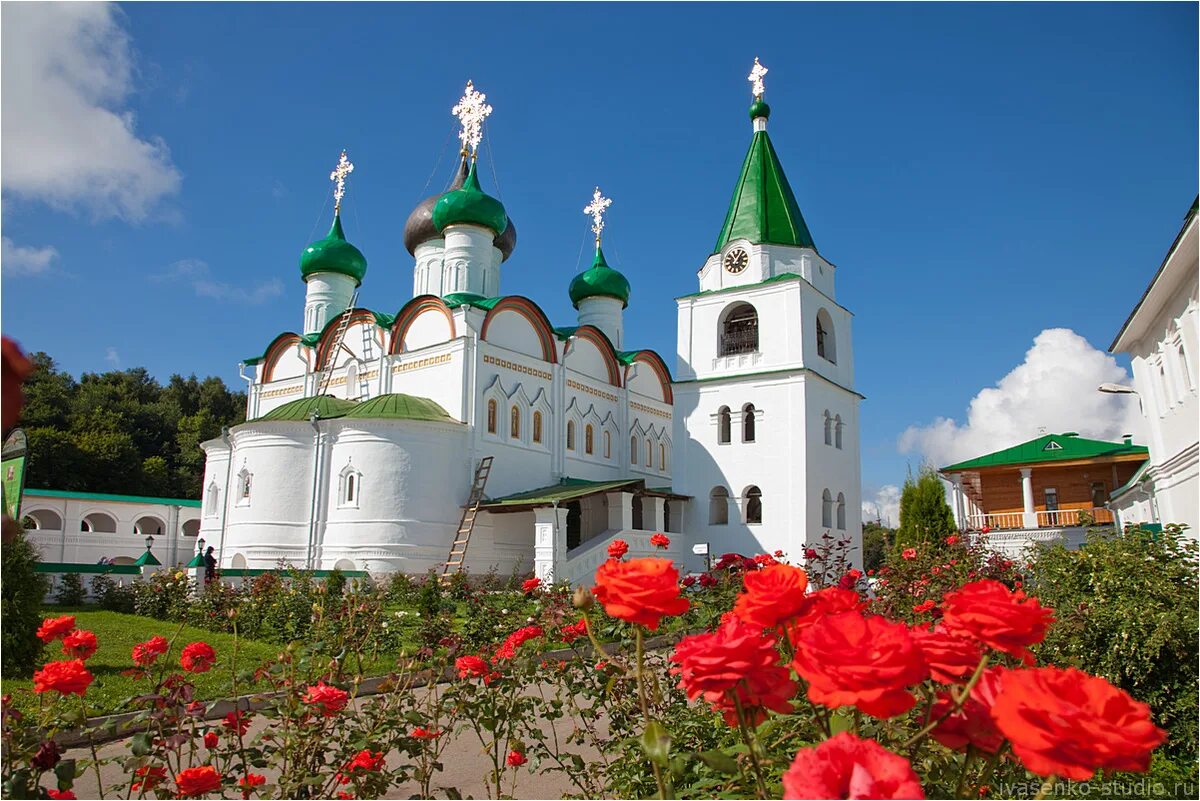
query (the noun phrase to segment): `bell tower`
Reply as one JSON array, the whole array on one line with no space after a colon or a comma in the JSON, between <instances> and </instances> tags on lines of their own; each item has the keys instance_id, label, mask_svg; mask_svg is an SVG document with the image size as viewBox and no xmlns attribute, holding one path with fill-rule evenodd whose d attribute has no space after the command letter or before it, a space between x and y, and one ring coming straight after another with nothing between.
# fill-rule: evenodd
<instances>
[{"instance_id":1,"label":"bell tower","mask_svg":"<svg viewBox=\"0 0 1200 801\"><path fill-rule=\"evenodd\" d=\"M835 300L835 266L820 255L766 129L771 110L763 99L766 68L756 60L749 77L755 97L750 108L753 135L715 246L698 271L699 291L676 299L678 316L672 488L693 497L685 532L710 543L712 553L784 551L793 562L801 562L807 546L821 542L824 532L849 541L855 563L861 563L861 487L858 436L859 395L854 388L851 313Z\"/></svg>"}]
</instances>

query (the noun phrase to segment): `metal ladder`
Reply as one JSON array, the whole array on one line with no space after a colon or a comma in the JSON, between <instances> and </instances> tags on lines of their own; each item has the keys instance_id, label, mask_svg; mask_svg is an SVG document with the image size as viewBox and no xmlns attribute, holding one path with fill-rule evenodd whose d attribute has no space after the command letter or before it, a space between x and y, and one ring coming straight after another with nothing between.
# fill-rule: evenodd
<instances>
[{"instance_id":1,"label":"metal ladder","mask_svg":"<svg viewBox=\"0 0 1200 801\"><path fill-rule=\"evenodd\" d=\"M442 582L448 581L452 568L457 568L454 572L461 572L470 538L477 515L493 460L493 456L486 456L481 459L476 471L473 484L467 501L463 508L463 513L446 562L443 567Z\"/></svg>"},{"instance_id":2,"label":"metal ladder","mask_svg":"<svg viewBox=\"0 0 1200 801\"><path fill-rule=\"evenodd\" d=\"M333 376L333 365L336 361L336 354L344 345L344 338L349 327L353 311L356 307L358 292L357 288L351 298L347 309L343 312L334 336L334 345L328 358L330 363L326 368L317 392L317 396L324 395ZM346 349L353 355L354 353Z\"/></svg>"}]
</instances>

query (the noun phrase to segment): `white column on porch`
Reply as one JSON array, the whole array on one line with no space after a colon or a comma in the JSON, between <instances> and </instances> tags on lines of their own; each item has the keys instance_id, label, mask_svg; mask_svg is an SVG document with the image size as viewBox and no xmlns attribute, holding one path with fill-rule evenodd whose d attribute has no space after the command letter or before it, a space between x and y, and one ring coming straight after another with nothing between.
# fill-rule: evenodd
<instances>
[{"instance_id":1,"label":"white column on porch","mask_svg":"<svg viewBox=\"0 0 1200 801\"><path fill-rule=\"evenodd\" d=\"M540 507L534 509L535 576L541 579L548 584L555 581L565 561L566 543L566 529L567 509L563 507Z\"/></svg>"},{"instance_id":2,"label":"white column on porch","mask_svg":"<svg viewBox=\"0 0 1200 801\"><path fill-rule=\"evenodd\" d=\"M952 508L954 513L957 526L960 530L967 528L963 502L962 473L953 473L948 476L951 482L951 488Z\"/></svg>"},{"instance_id":3,"label":"white column on porch","mask_svg":"<svg viewBox=\"0 0 1200 801\"><path fill-rule=\"evenodd\" d=\"M649 510L649 515L643 524L649 524L647 528L655 532L666 532L664 508L665 504L665 499L661 497L651 497L643 496L642 500L643 506L643 513Z\"/></svg>"},{"instance_id":4,"label":"white column on porch","mask_svg":"<svg viewBox=\"0 0 1200 801\"><path fill-rule=\"evenodd\" d=\"M619 531L632 529L633 516L632 512L633 494L625 492L606 493L608 512L608 529Z\"/></svg>"},{"instance_id":5,"label":"white column on porch","mask_svg":"<svg viewBox=\"0 0 1200 801\"><path fill-rule=\"evenodd\" d=\"M1032 480L1031 476L1032 472L1032 468L1020 468L1022 486L1023 508L1023 526L1026 528L1037 528L1036 512L1034 506L1034 498Z\"/></svg>"}]
</instances>

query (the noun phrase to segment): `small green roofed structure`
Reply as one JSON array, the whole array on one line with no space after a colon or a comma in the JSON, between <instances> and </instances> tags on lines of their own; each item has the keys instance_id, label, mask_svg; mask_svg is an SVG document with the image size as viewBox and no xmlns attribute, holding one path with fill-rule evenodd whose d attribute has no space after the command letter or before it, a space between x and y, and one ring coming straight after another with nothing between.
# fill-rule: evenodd
<instances>
[{"instance_id":1,"label":"small green roofed structure","mask_svg":"<svg viewBox=\"0 0 1200 801\"><path fill-rule=\"evenodd\" d=\"M1116 443L1083 438L1073 431L1061 434L1049 434L1003 450L941 468L940 472L947 473L993 467L1024 465L1051 462L1064 462L1104 458L1138 456L1148 459L1148 447L1131 444L1130 440L1120 443Z\"/></svg>"},{"instance_id":2,"label":"small green roofed structure","mask_svg":"<svg viewBox=\"0 0 1200 801\"><path fill-rule=\"evenodd\" d=\"M502 203L482 191L476 174L476 164L473 159L465 183L461 188L452 190L441 196L434 207L432 216L433 223L440 233L453 224L469 224L478 225L490 229L498 236L504 233L508 224L508 216Z\"/></svg>"},{"instance_id":3,"label":"small green roofed structure","mask_svg":"<svg viewBox=\"0 0 1200 801\"><path fill-rule=\"evenodd\" d=\"M631 289L630 284L624 275L607 264L602 249L597 245L595 256L590 268L574 277L569 287L569 296L574 306L578 309L580 302L588 297L610 297L619 300L627 307Z\"/></svg>"},{"instance_id":4,"label":"small green roofed structure","mask_svg":"<svg viewBox=\"0 0 1200 801\"><path fill-rule=\"evenodd\" d=\"M332 419L344 416L358 405L355 401L340 399L330 395L322 395L290 401L274 409L254 421L306 421L310 420L315 410L319 419Z\"/></svg>"},{"instance_id":5,"label":"small green roofed structure","mask_svg":"<svg viewBox=\"0 0 1200 801\"><path fill-rule=\"evenodd\" d=\"M147 549L135 562L135 565L140 566L161 566L162 563Z\"/></svg>"},{"instance_id":6,"label":"small green roofed structure","mask_svg":"<svg viewBox=\"0 0 1200 801\"><path fill-rule=\"evenodd\" d=\"M340 213L335 212L334 221L327 236L309 245L301 254L300 267L302 277L307 281L309 276L319 273L336 273L353 278L360 285L367 271L367 262L360 250L346 240L340 218Z\"/></svg>"},{"instance_id":7,"label":"small green roofed structure","mask_svg":"<svg viewBox=\"0 0 1200 801\"><path fill-rule=\"evenodd\" d=\"M756 128L714 250L719 253L731 240L744 239L753 244L773 244L812 248L816 247L765 127L765 122L770 113L769 105L757 98L749 111Z\"/></svg>"},{"instance_id":8,"label":"small green roofed structure","mask_svg":"<svg viewBox=\"0 0 1200 801\"><path fill-rule=\"evenodd\" d=\"M423 421L450 422L459 422L448 414L444 408L434 401L428 398L398 393L389 393L357 404L343 416L347 418L397 419Z\"/></svg>"},{"instance_id":9,"label":"small green roofed structure","mask_svg":"<svg viewBox=\"0 0 1200 801\"><path fill-rule=\"evenodd\" d=\"M188 568L206 567L203 555L201 553L197 552L191 560L186 566Z\"/></svg>"}]
</instances>

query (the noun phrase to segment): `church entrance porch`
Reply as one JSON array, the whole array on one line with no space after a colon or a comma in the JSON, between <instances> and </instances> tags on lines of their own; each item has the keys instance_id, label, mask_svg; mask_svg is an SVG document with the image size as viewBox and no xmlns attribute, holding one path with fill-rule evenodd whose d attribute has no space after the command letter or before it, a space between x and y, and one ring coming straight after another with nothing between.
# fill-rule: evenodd
<instances>
[{"instance_id":1,"label":"church entrance porch","mask_svg":"<svg viewBox=\"0 0 1200 801\"><path fill-rule=\"evenodd\" d=\"M535 576L547 582L567 581L573 584L588 584L596 568L606 559L609 544L620 538L629 545L629 557L654 556L668 558L682 566L686 550L679 527L688 497L673 492L668 488L646 488L644 480L594 481L566 478L557 484L493 500L481 505L481 510L493 515L522 514L533 528ZM649 543L654 533L666 533L671 543L664 549Z\"/></svg>"}]
</instances>

